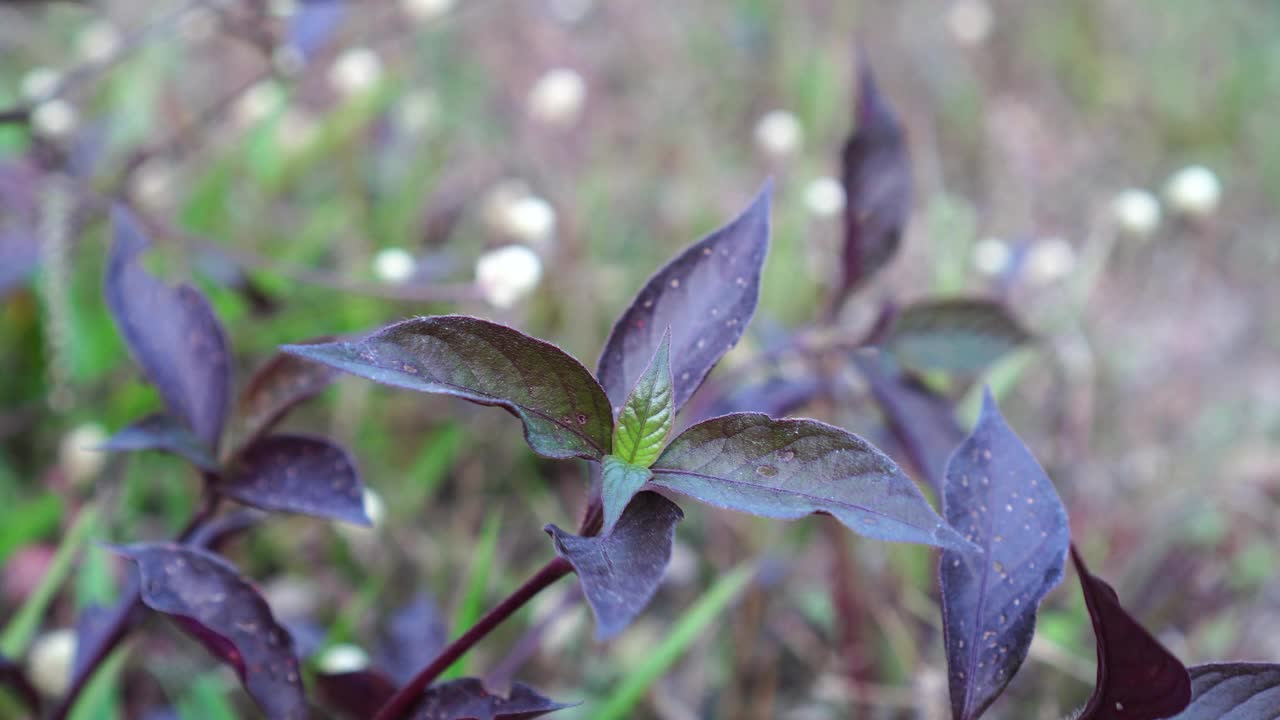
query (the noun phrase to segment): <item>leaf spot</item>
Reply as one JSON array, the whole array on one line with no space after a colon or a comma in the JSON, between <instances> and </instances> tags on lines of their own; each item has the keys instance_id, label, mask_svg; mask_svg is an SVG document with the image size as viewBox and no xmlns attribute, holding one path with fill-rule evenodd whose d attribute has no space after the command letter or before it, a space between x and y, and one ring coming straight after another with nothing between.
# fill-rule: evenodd
<instances>
[{"instance_id":1,"label":"leaf spot","mask_svg":"<svg viewBox=\"0 0 1280 720\"><path fill-rule=\"evenodd\" d=\"M765 464L757 467L756 470L757 474L767 477L772 477L778 475L778 469L774 466Z\"/></svg>"}]
</instances>

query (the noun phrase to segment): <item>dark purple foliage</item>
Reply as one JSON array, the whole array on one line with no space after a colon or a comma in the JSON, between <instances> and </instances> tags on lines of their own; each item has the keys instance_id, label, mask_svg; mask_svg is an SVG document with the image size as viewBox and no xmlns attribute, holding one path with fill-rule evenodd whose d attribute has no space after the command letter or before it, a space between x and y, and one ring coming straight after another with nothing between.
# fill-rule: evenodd
<instances>
[{"instance_id":1,"label":"dark purple foliage","mask_svg":"<svg viewBox=\"0 0 1280 720\"><path fill-rule=\"evenodd\" d=\"M219 466L208 448L182 423L171 416L163 414L153 414L126 427L115 434L101 448L105 450L118 451L160 450L183 457L200 469L209 472L218 472Z\"/></svg>"},{"instance_id":2,"label":"dark purple foliage","mask_svg":"<svg viewBox=\"0 0 1280 720\"><path fill-rule=\"evenodd\" d=\"M889 330L885 344L901 366L914 371L943 371L966 375L976 375L1007 353L1029 341L1032 337L1000 302L980 299L942 299L923 301L910 305L897 314Z\"/></svg>"},{"instance_id":3,"label":"dark purple foliage","mask_svg":"<svg viewBox=\"0 0 1280 720\"><path fill-rule=\"evenodd\" d=\"M1097 677L1095 690L1078 720L1156 720L1173 716L1186 708L1192 696L1191 682L1187 669L1123 608L1116 592L1110 585L1090 573L1078 551L1072 546L1072 555L1093 624L1097 647ZM1218 720L1229 716L1204 715L1196 716Z\"/></svg>"},{"instance_id":4,"label":"dark purple foliage","mask_svg":"<svg viewBox=\"0 0 1280 720\"><path fill-rule=\"evenodd\" d=\"M428 689L409 717L412 720L529 720L572 706L553 701L541 696L526 685L515 683L508 697L503 697L489 693L478 678L465 678L437 684Z\"/></svg>"},{"instance_id":5,"label":"dark purple foliage","mask_svg":"<svg viewBox=\"0 0 1280 720\"><path fill-rule=\"evenodd\" d=\"M834 426L808 419L772 419L760 413L741 413L710 419L688 429L673 441L651 469L654 484L696 498L711 505L767 517L794 519L818 512L830 514L855 532L877 539L965 549L970 546L933 510L915 485L893 461L863 439Z\"/></svg>"},{"instance_id":6,"label":"dark purple foliage","mask_svg":"<svg viewBox=\"0 0 1280 720\"><path fill-rule=\"evenodd\" d=\"M841 277L837 299L841 300L868 280L897 253L910 210L912 190L910 161L903 131L892 109L880 93L869 63L860 55L856 129L844 145L842 156L842 181L846 191L844 252Z\"/></svg>"},{"instance_id":7,"label":"dark purple foliage","mask_svg":"<svg viewBox=\"0 0 1280 720\"><path fill-rule=\"evenodd\" d=\"M1280 665L1257 663L1223 663L1196 666L1189 669L1193 697L1185 710L1169 720L1277 720L1280 716Z\"/></svg>"},{"instance_id":8,"label":"dark purple foliage","mask_svg":"<svg viewBox=\"0 0 1280 720\"><path fill-rule=\"evenodd\" d=\"M114 614L112 610L98 605L88 605L79 612L75 623L76 650L72 665L72 678L79 677L86 669L94 651L111 630L111 619Z\"/></svg>"},{"instance_id":9,"label":"dark purple foliage","mask_svg":"<svg viewBox=\"0 0 1280 720\"><path fill-rule=\"evenodd\" d=\"M291 512L336 519L367 526L370 522L364 510L363 484L351 458L345 450L325 438L278 434L262 438L240 452L223 478L215 487L217 492L246 504L267 510Z\"/></svg>"},{"instance_id":10,"label":"dark purple foliage","mask_svg":"<svg viewBox=\"0 0 1280 720\"><path fill-rule=\"evenodd\" d=\"M754 313L758 301L760 277L768 245L771 183L767 183L743 214L684 251L653 275L618 319L611 332L598 363L597 375L615 410L620 409L636 381L653 356L667 329L671 332L671 368L675 389L675 411L679 411L721 357L737 343Z\"/></svg>"},{"instance_id":11,"label":"dark purple foliage","mask_svg":"<svg viewBox=\"0 0 1280 720\"><path fill-rule=\"evenodd\" d=\"M375 716L377 712L395 693L396 687L386 675L377 671L364 670L344 673L317 673L316 678L316 686L325 702L350 717L359 720L366 720Z\"/></svg>"},{"instance_id":12,"label":"dark purple foliage","mask_svg":"<svg viewBox=\"0 0 1280 720\"><path fill-rule=\"evenodd\" d=\"M277 623L264 599L236 569L220 557L205 551L168 543L146 543L118 548L119 552L137 563L142 601L148 607L173 618L221 660L235 669L246 689L268 717L274 719L302 719L308 716L298 663L288 633Z\"/></svg>"},{"instance_id":13,"label":"dark purple foliage","mask_svg":"<svg viewBox=\"0 0 1280 720\"><path fill-rule=\"evenodd\" d=\"M285 353L278 353L253 373L240 395L236 408L238 442L245 445L269 430L297 405L312 398L327 388L338 374L336 370L326 365ZM311 344L331 341L332 337L316 338Z\"/></svg>"},{"instance_id":14,"label":"dark purple foliage","mask_svg":"<svg viewBox=\"0 0 1280 720\"><path fill-rule=\"evenodd\" d=\"M105 283L106 302L130 350L173 414L187 424L207 446L216 450L229 403L232 365L224 333L207 301L198 291L187 285L170 288L147 272L140 263L140 256L149 244L142 229L130 211L117 205L113 211L114 240L109 257Z\"/></svg>"},{"instance_id":15,"label":"dark purple foliage","mask_svg":"<svg viewBox=\"0 0 1280 720\"><path fill-rule=\"evenodd\" d=\"M555 346L499 324L468 316L452 315L419 318L389 325L358 342L284 346L283 351L388 385L419 391L451 395L485 405L502 407L523 420L526 439L534 451L546 457L599 459L610 452L613 422L609 401L598 383L580 363Z\"/></svg>"},{"instance_id":16,"label":"dark purple foliage","mask_svg":"<svg viewBox=\"0 0 1280 720\"><path fill-rule=\"evenodd\" d=\"M40 712L41 700L39 694L28 679L20 666L5 657L0 656L0 686L7 687L27 708L35 716Z\"/></svg>"},{"instance_id":17,"label":"dark purple foliage","mask_svg":"<svg viewBox=\"0 0 1280 720\"><path fill-rule=\"evenodd\" d=\"M807 374L799 376L773 376L761 381L743 385L725 393L716 399L709 410L695 421L737 412L759 412L775 418L787 416L812 401L823 389L823 383L816 377Z\"/></svg>"},{"instance_id":18,"label":"dark purple foliage","mask_svg":"<svg viewBox=\"0 0 1280 720\"><path fill-rule=\"evenodd\" d=\"M1038 606L1045 595L1061 581L1070 539L1066 512L1051 482L1024 444L1005 422L989 392L975 430L953 454L947 466L943 506L948 521L981 549L981 553L943 552L940 563L941 598L953 719L972 720L979 718L1006 687L1025 659L1032 639Z\"/></svg>"},{"instance_id":19,"label":"dark purple foliage","mask_svg":"<svg viewBox=\"0 0 1280 720\"><path fill-rule=\"evenodd\" d=\"M657 493L643 492L634 497L610 535L599 537L580 537L561 530L553 524L545 528L551 536L558 554L570 562L579 578L584 593L596 619L597 639L607 639L621 632L644 608L657 590L671 557L675 526L684 517L679 507Z\"/></svg>"},{"instance_id":20,"label":"dark purple foliage","mask_svg":"<svg viewBox=\"0 0 1280 720\"><path fill-rule=\"evenodd\" d=\"M430 596L421 592L407 604L395 612L383 632L383 641L377 663L399 683L407 683L416 671L434 659L445 646L448 636L448 629L438 606Z\"/></svg>"}]
</instances>

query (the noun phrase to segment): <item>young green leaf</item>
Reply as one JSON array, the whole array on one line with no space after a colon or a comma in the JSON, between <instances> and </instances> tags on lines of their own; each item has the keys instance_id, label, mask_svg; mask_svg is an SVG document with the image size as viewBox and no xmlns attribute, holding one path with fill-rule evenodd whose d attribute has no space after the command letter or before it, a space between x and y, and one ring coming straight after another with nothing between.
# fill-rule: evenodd
<instances>
[{"instance_id":1,"label":"young green leaf","mask_svg":"<svg viewBox=\"0 0 1280 720\"><path fill-rule=\"evenodd\" d=\"M1192 667L1189 671L1192 689L1192 698L1186 709L1168 720L1276 720L1280 715L1280 665L1259 663L1219 663Z\"/></svg>"},{"instance_id":2,"label":"young green leaf","mask_svg":"<svg viewBox=\"0 0 1280 720\"><path fill-rule=\"evenodd\" d=\"M868 537L892 541L912 542L967 551L973 548L932 509L918 489L894 462L865 440L834 426L808 419L772 419L763 414L743 413L718 417L693 426L674 439L652 468L653 483L719 507L770 517L792 519L819 512L830 514L854 531Z\"/></svg>"},{"instance_id":3,"label":"young green leaf","mask_svg":"<svg viewBox=\"0 0 1280 720\"><path fill-rule=\"evenodd\" d=\"M411 720L530 720L573 706L569 704L558 703L542 696L522 683L515 683L507 697L492 694L485 689L480 679L466 678L437 684L430 687L408 718Z\"/></svg>"},{"instance_id":4,"label":"young green leaf","mask_svg":"<svg viewBox=\"0 0 1280 720\"><path fill-rule=\"evenodd\" d=\"M451 395L484 405L503 407L522 420L529 447L544 457L563 459L576 457L598 460L610 452L614 417L607 396L589 372L577 361L555 346L499 324L467 316L454 315L418 318L390 325L359 341L285 346L284 351L381 383L418 391Z\"/></svg>"},{"instance_id":5,"label":"young green leaf","mask_svg":"<svg viewBox=\"0 0 1280 720\"><path fill-rule=\"evenodd\" d=\"M185 458L198 468L210 472L218 472L218 464L202 441L194 436L185 425L171 416L163 414L153 414L126 427L115 434L102 446L103 450L122 451L161 450Z\"/></svg>"},{"instance_id":6,"label":"young green leaf","mask_svg":"<svg viewBox=\"0 0 1280 720\"><path fill-rule=\"evenodd\" d=\"M631 464L613 455L605 456L602 465L602 498L604 518L601 534L607 535L611 532L634 495L651 479L652 473L648 468Z\"/></svg>"},{"instance_id":7,"label":"young green leaf","mask_svg":"<svg viewBox=\"0 0 1280 720\"><path fill-rule=\"evenodd\" d=\"M887 347L903 367L920 372L942 371L975 376L1007 353L1029 341L1032 337L1001 303L978 299L945 299L923 301L907 307L896 317L886 340Z\"/></svg>"},{"instance_id":8,"label":"young green leaf","mask_svg":"<svg viewBox=\"0 0 1280 720\"><path fill-rule=\"evenodd\" d=\"M1066 512L1049 478L1003 418L989 393L976 428L953 454L947 466L943 500L945 518L981 548L981 553L942 552L940 563L940 588L953 720L977 720L1003 691L1028 655L1040 600L1061 581L1070 537Z\"/></svg>"},{"instance_id":9,"label":"young green leaf","mask_svg":"<svg viewBox=\"0 0 1280 720\"><path fill-rule=\"evenodd\" d=\"M620 411L630 391L660 344L665 330L670 329L675 412L679 411L723 355L737 343L757 306L761 273L767 249L769 230L768 212L772 185L767 182L748 208L737 218L684 251L651 277L614 325L599 361L597 375L615 409Z\"/></svg>"},{"instance_id":10,"label":"young green leaf","mask_svg":"<svg viewBox=\"0 0 1280 720\"><path fill-rule=\"evenodd\" d=\"M660 454L673 428L675 411L670 360L670 329L664 335L648 366L637 380L617 419L613 434L613 454L626 463L644 468L650 467Z\"/></svg>"},{"instance_id":11,"label":"young green leaf","mask_svg":"<svg viewBox=\"0 0 1280 720\"><path fill-rule=\"evenodd\" d=\"M364 526L371 524L364 507L364 486L351 458L345 450L325 438L278 434L261 438L238 455L226 474L214 489L221 494L249 505L267 510L298 513L341 520Z\"/></svg>"}]
</instances>

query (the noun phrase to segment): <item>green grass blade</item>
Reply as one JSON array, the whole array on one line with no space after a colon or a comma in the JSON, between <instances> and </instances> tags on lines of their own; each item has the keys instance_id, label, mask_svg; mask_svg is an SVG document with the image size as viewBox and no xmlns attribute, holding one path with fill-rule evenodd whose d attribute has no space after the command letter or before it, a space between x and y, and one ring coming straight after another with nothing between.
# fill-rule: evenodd
<instances>
[{"instance_id":1,"label":"green grass blade","mask_svg":"<svg viewBox=\"0 0 1280 720\"><path fill-rule=\"evenodd\" d=\"M128 654L128 647L121 647L111 654L86 685L69 714L69 720L119 720L122 716L119 705L120 679Z\"/></svg>"},{"instance_id":2,"label":"green grass blade","mask_svg":"<svg viewBox=\"0 0 1280 720\"><path fill-rule=\"evenodd\" d=\"M47 609L59 589L68 578L78 553L97 525L97 511L92 505L85 505L65 535L40 583L15 614L0 636L0 653L12 658L22 657L36 634Z\"/></svg>"},{"instance_id":3,"label":"green grass blade","mask_svg":"<svg viewBox=\"0 0 1280 720\"><path fill-rule=\"evenodd\" d=\"M194 680L176 704L178 715L182 720L237 720L239 716L228 698L228 689L224 682L216 675L202 675Z\"/></svg>"},{"instance_id":4,"label":"green grass blade","mask_svg":"<svg viewBox=\"0 0 1280 720\"><path fill-rule=\"evenodd\" d=\"M64 511L62 499L54 493L46 493L8 508L4 513L4 524L0 526L0 566L4 563L16 549L30 544L39 539L55 533Z\"/></svg>"},{"instance_id":5,"label":"green grass blade","mask_svg":"<svg viewBox=\"0 0 1280 720\"><path fill-rule=\"evenodd\" d=\"M483 528L473 556L466 591L455 613L453 635L457 637L474 625L486 609L484 603L490 579L493 562L497 551L498 532L501 524L501 513L491 513L487 519ZM464 676L468 666L467 656L465 655L447 669L440 679L445 680Z\"/></svg>"}]
</instances>

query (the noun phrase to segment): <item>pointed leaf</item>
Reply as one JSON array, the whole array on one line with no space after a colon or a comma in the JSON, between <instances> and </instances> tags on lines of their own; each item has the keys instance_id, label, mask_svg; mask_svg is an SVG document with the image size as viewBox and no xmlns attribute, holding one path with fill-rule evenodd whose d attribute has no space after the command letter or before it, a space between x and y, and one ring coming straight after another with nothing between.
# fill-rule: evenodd
<instances>
[{"instance_id":1,"label":"pointed leaf","mask_svg":"<svg viewBox=\"0 0 1280 720\"><path fill-rule=\"evenodd\" d=\"M267 510L298 513L341 520L365 526L371 524L364 510L363 484L351 458L345 450L325 438L280 434L265 437L246 448L237 456L225 477L215 488L221 494L246 504Z\"/></svg>"},{"instance_id":2,"label":"pointed leaf","mask_svg":"<svg viewBox=\"0 0 1280 720\"><path fill-rule=\"evenodd\" d=\"M636 495L609 536L580 537L561 530L553 524L545 528L552 537L557 553L573 566L596 620L598 639L605 640L621 632L646 606L656 591L671 557L675 526L684 516L679 507L657 493L646 492Z\"/></svg>"},{"instance_id":3,"label":"pointed leaf","mask_svg":"<svg viewBox=\"0 0 1280 720\"><path fill-rule=\"evenodd\" d=\"M818 512L830 514L854 531L871 538L965 549L970 547L929 505L918 489L890 459L865 440L836 427L810 419L772 419L761 413L739 413L715 418L693 426L676 438L653 466L653 483L719 507L770 517L794 519Z\"/></svg>"},{"instance_id":4,"label":"pointed leaf","mask_svg":"<svg viewBox=\"0 0 1280 720\"><path fill-rule=\"evenodd\" d=\"M1277 720L1280 716L1280 665L1257 663L1220 663L1190 667L1192 698L1185 710L1169 720Z\"/></svg>"},{"instance_id":5,"label":"pointed leaf","mask_svg":"<svg viewBox=\"0 0 1280 720\"><path fill-rule=\"evenodd\" d=\"M1184 665L1166 649L1121 606L1117 593L1110 585L1090 573L1077 550L1072 546L1072 555L1094 627L1098 655L1096 688L1078 720L1155 720L1175 715L1186 707L1192 696L1190 676ZM1218 720L1218 715L1206 716Z\"/></svg>"},{"instance_id":6,"label":"pointed leaf","mask_svg":"<svg viewBox=\"0 0 1280 720\"><path fill-rule=\"evenodd\" d=\"M910 161L902 128L892 109L880 93L869 63L863 57L860 62L856 128L846 142L842 154L842 178L846 193L844 254L840 290L836 297L841 300L868 280L897 253L910 210L912 190Z\"/></svg>"},{"instance_id":7,"label":"pointed leaf","mask_svg":"<svg viewBox=\"0 0 1280 720\"><path fill-rule=\"evenodd\" d=\"M480 404L503 407L523 421L526 440L534 451L546 457L563 459L574 457L599 460L610 451L613 422L609 402L599 384L581 364L555 346L502 325L472 317L455 315L419 318L390 325L357 342L286 346L282 350L377 382L418 391L457 396Z\"/></svg>"},{"instance_id":8,"label":"pointed leaf","mask_svg":"<svg viewBox=\"0 0 1280 720\"><path fill-rule=\"evenodd\" d=\"M943 506L948 521L982 549L981 554L944 552L940 559L943 620L953 719L966 720L976 719L999 697L1025 659L1033 636L1037 608L1045 595L1061 581L1070 536L1066 512L1049 478L1003 418L989 393L975 430L953 454L947 467Z\"/></svg>"},{"instance_id":9,"label":"pointed leaf","mask_svg":"<svg viewBox=\"0 0 1280 720\"><path fill-rule=\"evenodd\" d=\"M349 717L364 720L375 717L378 711L395 693L397 688L387 676L381 672L370 670L362 670L340 673L317 673L315 677L317 687L325 702Z\"/></svg>"},{"instance_id":10,"label":"pointed leaf","mask_svg":"<svg viewBox=\"0 0 1280 720\"><path fill-rule=\"evenodd\" d=\"M613 435L613 452L624 462L647 469L657 459L671 433L674 423L674 404L672 378L670 366L670 330L664 335L648 366L637 380L617 419Z\"/></svg>"},{"instance_id":11,"label":"pointed leaf","mask_svg":"<svg viewBox=\"0 0 1280 720\"><path fill-rule=\"evenodd\" d=\"M768 244L771 183L767 183L750 205L739 217L684 251L653 275L614 325L599 361L597 375L615 409L621 409L629 393L661 342L665 328L671 329L671 368L674 384L674 408L677 413L727 350L735 346L755 311L758 299L760 278Z\"/></svg>"},{"instance_id":12,"label":"pointed leaf","mask_svg":"<svg viewBox=\"0 0 1280 720\"><path fill-rule=\"evenodd\" d=\"M227 339L207 300L195 289L185 285L172 289L148 273L140 263L140 256L149 243L133 214L121 205L113 209L114 240L109 257L104 290L107 304L133 356L156 387L171 413L184 422L208 447L216 449L229 404L232 367Z\"/></svg>"},{"instance_id":13,"label":"pointed leaf","mask_svg":"<svg viewBox=\"0 0 1280 720\"><path fill-rule=\"evenodd\" d=\"M335 368L286 353L278 353L254 373L241 393L236 410L238 425L237 439L242 444L247 444L272 428L295 406L312 398L327 388L338 374ZM317 338L314 343L329 342L332 338Z\"/></svg>"},{"instance_id":14,"label":"pointed leaf","mask_svg":"<svg viewBox=\"0 0 1280 720\"><path fill-rule=\"evenodd\" d=\"M237 570L222 558L209 552L167 543L144 543L118 548L119 552L135 562L138 567L142 602L153 610L172 617L221 660L234 668L248 692L270 719L307 718L307 711L297 659L293 654L289 635L275 620L265 600Z\"/></svg>"},{"instance_id":15,"label":"pointed leaf","mask_svg":"<svg viewBox=\"0 0 1280 720\"><path fill-rule=\"evenodd\" d=\"M611 532L634 495L651 479L652 474L648 468L636 466L626 462L615 456L606 456L602 464L602 498L604 513L604 522L601 534L607 535Z\"/></svg>"},{"instance_id":16,"label":"pointed leaf","mask_svg":"<svg viewBox=\"0 0 1280 720\"><path fill-rule=\"evenodd\" d=\"M220 468L207 446L179 421L171 416L162 414L154 414L133 423L115 434L102 446L102 450L123 451L160 450L183 457L200 469L209 472L217 472Z\"/></svg>"},{"instance_id":17,"label":"pointed leaf","mask_svg":"<svg viewBox=\"0 0 1280 720\"><path fill-rule=\"evenodd\" d=\"M1007 353L1029 341L1032 337L1001 303L985 300L929 300L906 307L895 319L886 341L888 348L902 366L915 371L942 371L975 376Z\"/></svg>"},{"instance_id":18,"label":"pointed leaf","mask_svg":"<svg viewBox=\"0 0 1280 720\"><path fill-rule=\"evenodd\" d=\"M530 720L573 706L556 702L543 697L522 683L514 683L508 698L489 693L478 678L466 678L433 685L428 689L410 717L411 720Z\"/></svg>"}]
</instances>

